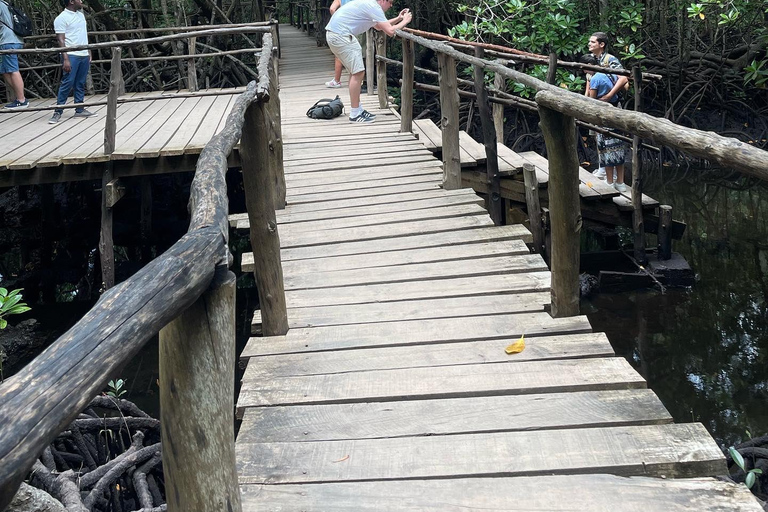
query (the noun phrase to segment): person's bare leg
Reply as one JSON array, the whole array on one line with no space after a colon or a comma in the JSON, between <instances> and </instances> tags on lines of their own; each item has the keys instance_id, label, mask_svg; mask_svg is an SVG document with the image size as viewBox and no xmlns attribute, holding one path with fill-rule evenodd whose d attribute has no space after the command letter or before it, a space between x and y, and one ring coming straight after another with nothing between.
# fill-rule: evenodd
<instances>
[{"instance_id":1,"label":"person's bare leg","mask_svg":"<svg viewBox=\"0 0 768 512\"><path fill-rule=\"evenodd\" d=\"M342 69L343 66L341 62L337 57L335 60L335 71L334 80L338 83L342 82L341 81Z\"/></svg>"},{"instance_id":2,"label":"person's bare leg","mask_svg":"<svg viewBox=\"0 0 768 512\"><path fill-rule=\"evenodd\" d=\"M13 72L11 73L4 74L5 79L10 85L13 90L18 101L23 102L26 100L24 92L24 84L20 72Z\"/></svg>"},{"instance_id":3,"label":"person's bare leg","mask_svg":"<svg viewBox=\"0 0 768 512\"><path fill-rule=\"evenodd\" d=\"M625 183L624 178L624 164L620 164L622 165L617 165L615 168L617 177L616 182L620 184L621 184Z\"/></svg>"},{"instance_id":4,"label":"person's bare leg","mask_svg":"<svg viewBox=\"0 0 768 512\"><path fill-rule=\"evenodd\" d=\"M349 86L350 104L353 109L359 108L360 102L361 88L365 73L365 71L361 71L350 76L349 82Z\"/></svg>"},{"instance_id":5,"label":"person's bare leg","mask_svg":"<svg viewBox=\"0 0 768 512\"><path fill-rule=\"evenodd\" d=\"M606 181L607 183L612 185L614 181L614 167L612 166L605 166L606 176Z\"/></svg>"}]
</instances>

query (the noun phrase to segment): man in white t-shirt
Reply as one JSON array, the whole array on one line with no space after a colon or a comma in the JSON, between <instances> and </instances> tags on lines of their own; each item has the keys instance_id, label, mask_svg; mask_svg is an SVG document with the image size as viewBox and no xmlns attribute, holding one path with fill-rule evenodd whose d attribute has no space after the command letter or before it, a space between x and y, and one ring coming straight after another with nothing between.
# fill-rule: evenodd
<instances>
[{"instance_id":1,"label":"man in white t-shirt","mask_svg":"<svg viewBox=\"0 0 768 512\"><path fill-rule=\"evenodd\" d=\"M334 54L350 72L349 89L351 109L349 118L350 122L369 123L375 121L375 116L360 107L360 94L363 78L365 74L361 45L355 36L364 33L371 28L381 31L391 37L398 30L406 26L412 19L412 15L408 9L401 10L397 18L388 21L384 13L392 6L392 0L355 0L340 7L334 14L326 28L328 45Z\"/></svg>"},{"instance_id":2,"label":"man in white t-shirt","mask_svg":"<svg viewBox=\"0 0 768 512\"><path fill-rule=\"evenodd\" d=\"M91 61L91 50L77 50L62 53L62 79L57 98L57 105L65 104L70 93L74 90L74 103L83 103L85 94L85 85ZM60 0L64 9L56 18L54 22L54 29L59 47L66 47L88 45L87 25L85 17L82 11L83 5L82 0ZM73 117L91 117L93 113L84 108L77 108ZM50 119L48 124L54 124L60 122L63 109L57 109Z\"/></svg>"}]
</instances>

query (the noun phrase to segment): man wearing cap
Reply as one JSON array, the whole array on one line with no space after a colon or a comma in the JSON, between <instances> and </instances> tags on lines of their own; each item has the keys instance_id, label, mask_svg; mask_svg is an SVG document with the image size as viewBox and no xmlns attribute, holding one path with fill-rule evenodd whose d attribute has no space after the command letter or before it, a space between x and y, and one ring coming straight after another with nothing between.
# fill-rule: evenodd
<instances>
[{"instance_id":1,"label":"man wearing cap","mask_svg":"<svg viewBox=\"0 0 768 512\"><path fill-rule=\"evenodd\" d=\"M408 9L401 10L397 18L388 21L384 12L392 7L392 0L355 0L340 7L334 14L326 28L327 32L326 39L331 50L347 69L350 74L349 89L351 109L349 120L355 123L370 123L375 121L375 116L360 107L360 94L363 78L365 74L361 45L355 36L364 33L371 28L381 31L391 37L396 31L408 25L412 19L412 15Z\"/></svg>"},{"instance_id":2,"label":"man wearing cap","mask_svg":"<svg viewBox=\"0 0 768 512\"><path fill-rule=\"evenodd\" d=\"M6 82L12 88L16 98L13 102L5 105L5 108L12 109L22 109L28 107L29 103L25 97L23 80L19 71L18 58L17 54L0 55L0 74L2 74ZM0 50L6 50L19 49L23 48L23 40L12 30L13 24L13 20L8 5L5 1L0 0Z\"/></svg>"},{"instance_id":3,"label":"man wearing cap","mask_svg":"<svg viewBox=\"0 0 768 512\"><path fill-rule=\"evenodd\" d=\"M85 85L91 61L91 55L90 50L78 50L62 53L62 65L63 75L57 98L57 105L65 104L70 93L74 89L74 103L83 103L85 93ZM64 9L57 17L54 22L54 29L59 47L67 47L87 45L88 40L86 20L82 11L83 5L82 0L60 0ZM75 110L74 117L91 117L93 113L81 107ZM60 122L63 109L57 109L49 120L49 124L54 124Z\"/></svg>"}]
</instances>

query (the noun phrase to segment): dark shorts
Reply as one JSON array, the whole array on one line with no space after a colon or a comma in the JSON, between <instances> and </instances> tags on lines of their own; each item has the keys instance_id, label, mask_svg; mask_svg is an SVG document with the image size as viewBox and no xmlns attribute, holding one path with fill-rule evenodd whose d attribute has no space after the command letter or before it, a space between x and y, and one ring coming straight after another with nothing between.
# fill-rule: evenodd
<instances>
[{"instance_id":1,"label":"dark shorts","mask_svg":"<svg viewBox=\"0 0 768 512\"><path fill-rule=\"evenodd\" d=\"M6 55L0 55L0 74L5 74L19 71L18 58L16 54L8 54ZM0 50L21 49L23 48L23 44L13 43L9 43L0 45Z\"/></svg>"}]
</instances>

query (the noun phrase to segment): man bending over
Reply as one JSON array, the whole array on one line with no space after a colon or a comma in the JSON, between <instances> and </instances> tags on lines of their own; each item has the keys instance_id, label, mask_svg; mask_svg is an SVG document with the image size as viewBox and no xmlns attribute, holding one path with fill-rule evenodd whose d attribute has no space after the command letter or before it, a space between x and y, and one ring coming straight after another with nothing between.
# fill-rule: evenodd
<instances>
[{"instance_id":1,"label":"man bending over","mask_svg":"<svg viewBox=\"0 0 768 512\"><path fill-rule=\"evenodd\" d=\"M412 15L407 8L400 12L397 18L388 21L384 13L392 6L392 0L355 0L344 5L336 11L327 26L327 41L331 50L347 69L350 74L349 89L351 108L349 122L368 123L375 121L375 116L360 107L360 92L365 70L361 45L355 36L364 33L371 28L381 31L391 37L398 30L406 26L412 19Z\"/></svg>"}]
</instances>

